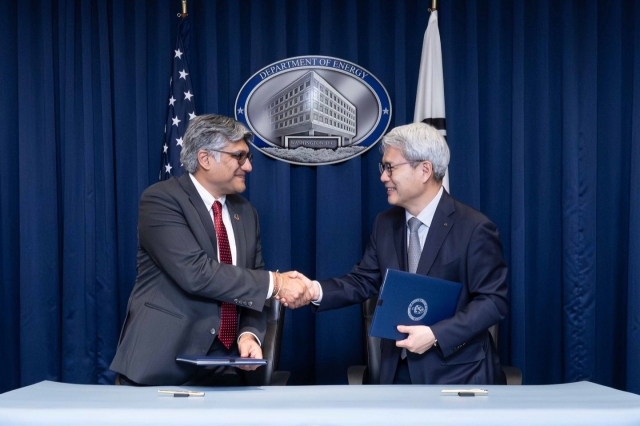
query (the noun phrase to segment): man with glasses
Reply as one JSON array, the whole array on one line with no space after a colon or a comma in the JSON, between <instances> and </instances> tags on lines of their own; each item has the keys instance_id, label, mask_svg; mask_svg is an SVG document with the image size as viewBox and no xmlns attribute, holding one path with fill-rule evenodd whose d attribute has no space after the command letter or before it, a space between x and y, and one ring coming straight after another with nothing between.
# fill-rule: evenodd
<instances>
[{"instance_id":1,"label":"man with glasses","mask_svg":"<svg viewBox=\"0 0 640 426\"><path fill-rule=\"evenodd\" d=\"M451 156L446 141L435 128L423 123L415 123L395 128L384 137L381 146L383 156L380 170L389 203L394 207L378 215L370 240L361 261L344 277L312 282L299 274L290 275L303 278L311 290L313 302L319 311L339 308L364 301L377 294L387 268L436 277L461 283L463 287L454 316L430 326L398 326L398 331L409 336L401 341L381 339L381 384L507 384L488 328L505 318L508 308L506 279L507 271L497 228L485 215L451 197L441 185Z\"/></svg>"},{"instance_id":2,"label":"man with glasses","mask_svg":"<svg viewBox=\"0 0 640 426\"><path fill-rule=\"evenodd\" d=\"M191 120L183 141L181 162L187 174L158 183L145 190L140 199L138 234L139 243L137 277L130 299L116 355L110 368L119 373L118 382L129 385L201 385L218 386L243 384L243 378L232 368L200 369L176 361L177 356L222 356L262 358L261 344L266 333L267 321L265 305L272 296L285 296L289 306L296 307L309 302L310 294L305 284L284 274L265 271L262 257L258 216L252 205L238 194L246 190L245 179L252 168L248 142L253 136L242 124L231 118L214 115L202 115Z\"/></svg>"}]
</instances>

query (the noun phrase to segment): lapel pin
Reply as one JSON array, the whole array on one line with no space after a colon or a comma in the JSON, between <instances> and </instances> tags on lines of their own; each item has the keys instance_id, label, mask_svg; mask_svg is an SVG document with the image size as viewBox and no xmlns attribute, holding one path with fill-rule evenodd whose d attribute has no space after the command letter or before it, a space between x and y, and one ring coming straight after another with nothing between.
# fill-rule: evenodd
<instances>
[{"instance_id":1,"label":"lapel pin","mask_svg":"<svg viewBox=\"0 0 640 426\"><path fill-rule=\"evenodd\" d=\"M237 214L235 214L234 217L235 220L238 221L240 220L240 216Z\"/></svg>"},{"instance_id":2,"label":"lapel pin","mask_svg":"<svg viewBox=\"0 0 640 426\"><path fill-rule=\"evenodd\" d=\"M448 223L445 222L444 225L446 228L448 225Z\"/></svg>"}]
</instances>

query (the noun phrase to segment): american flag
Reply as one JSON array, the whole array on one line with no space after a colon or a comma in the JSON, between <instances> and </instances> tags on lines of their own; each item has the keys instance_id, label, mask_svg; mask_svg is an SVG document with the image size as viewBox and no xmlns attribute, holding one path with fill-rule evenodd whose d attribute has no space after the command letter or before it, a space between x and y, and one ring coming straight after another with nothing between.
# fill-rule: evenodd
<instances>
[{"instance_id":1,"label":"american flag","mask_svg":"<svg viewBox=\"0 0 640 426\"><path fill-rule=\"evenodd\" d=\"M183 170L180 161L180 153L182 148L183 138L190 120L196 117L195 110L195 105L190 73L184 46L190 30L189 18L185 17L179 25L175 51L174 51L172 71L167 109L160 174L160 180L165 180L175 176L182 176Z\"/></svg>"}]
</instances>

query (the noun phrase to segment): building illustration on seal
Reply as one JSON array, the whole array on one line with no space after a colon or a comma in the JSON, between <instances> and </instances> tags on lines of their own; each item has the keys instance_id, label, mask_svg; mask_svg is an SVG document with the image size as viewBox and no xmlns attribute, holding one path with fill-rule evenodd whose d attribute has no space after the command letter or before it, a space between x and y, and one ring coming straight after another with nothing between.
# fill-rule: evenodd
<instances>
[{"instance_id":1,"label":"building illustration on seal","mask_svg":"<svg viewBox=\"0 0 640 426\"><path fill-rule=\"evenodd\" d=\"M388 92L382 84L371 72L356 64L342 59L324 56L309 55L281 59L257 70L244 84L238 93L234 107L236 119L247 127L255 135L250 144L268 157L293 164L318 166L339 163L359 156L369 150L382 138L390 124L392 107Z\"/></svg>"},{"instance_id":2,"label":"building illustration on seal","mask_svg":"<svg viewBox=\"0 0 640 426\"><path fill-rule=\"evenodd\" d=\"M317 149L333 149L352 145L356 132L356 107L330 84L314 71L309 71L279 91L269 99L264 108L269 115L271 130L274 136L278 137L281 147L294 149L300 146Z\"/></svg>"}]
</instances>

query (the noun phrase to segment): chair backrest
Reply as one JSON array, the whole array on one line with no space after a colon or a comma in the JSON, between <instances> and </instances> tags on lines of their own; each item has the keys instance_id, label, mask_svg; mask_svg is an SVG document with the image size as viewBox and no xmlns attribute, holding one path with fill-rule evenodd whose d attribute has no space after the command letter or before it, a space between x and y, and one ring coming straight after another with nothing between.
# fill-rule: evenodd
<instances>
[{"instance_id":1,"label":"chair backrest","mask_svg":"<svg viewBox=\"0 0 640 426\"><path fill-rule=\"evenodd\" d=\"M499 348L499 323L492 325L489 329L488 329L495 345L496 349Z\"/></svg>"},{"instance_id":2,"label":"chair backrest","mask_svg":"<svg viewBox=\"0 0 640 426\"><path fill-rule=\"evenodd\" d=\"M279 300L273 299L269 299L264 309L267 309L267 327L265 337L262 343L263 358L268 360L267 365L252 372L245 372L245 377L250 385L259 386L267 386L272 384L272 380L274 373L278 370L284 324L285 308Z\"/></svg>"},{"instance_id":3,"label":"chair backrest","mask_svg":"<svg viewBox=\"0 0 640 426\"><path fill-rule=\"evenodd\" d=\"M362 303L363 331L364 347L366 351L367 363L367 373L366 382L369 384L380 384L381 349L381 338L369 336L369 330L371 325L377 302L377 296L375 296Z\"/></svg>"}]
</instances>

